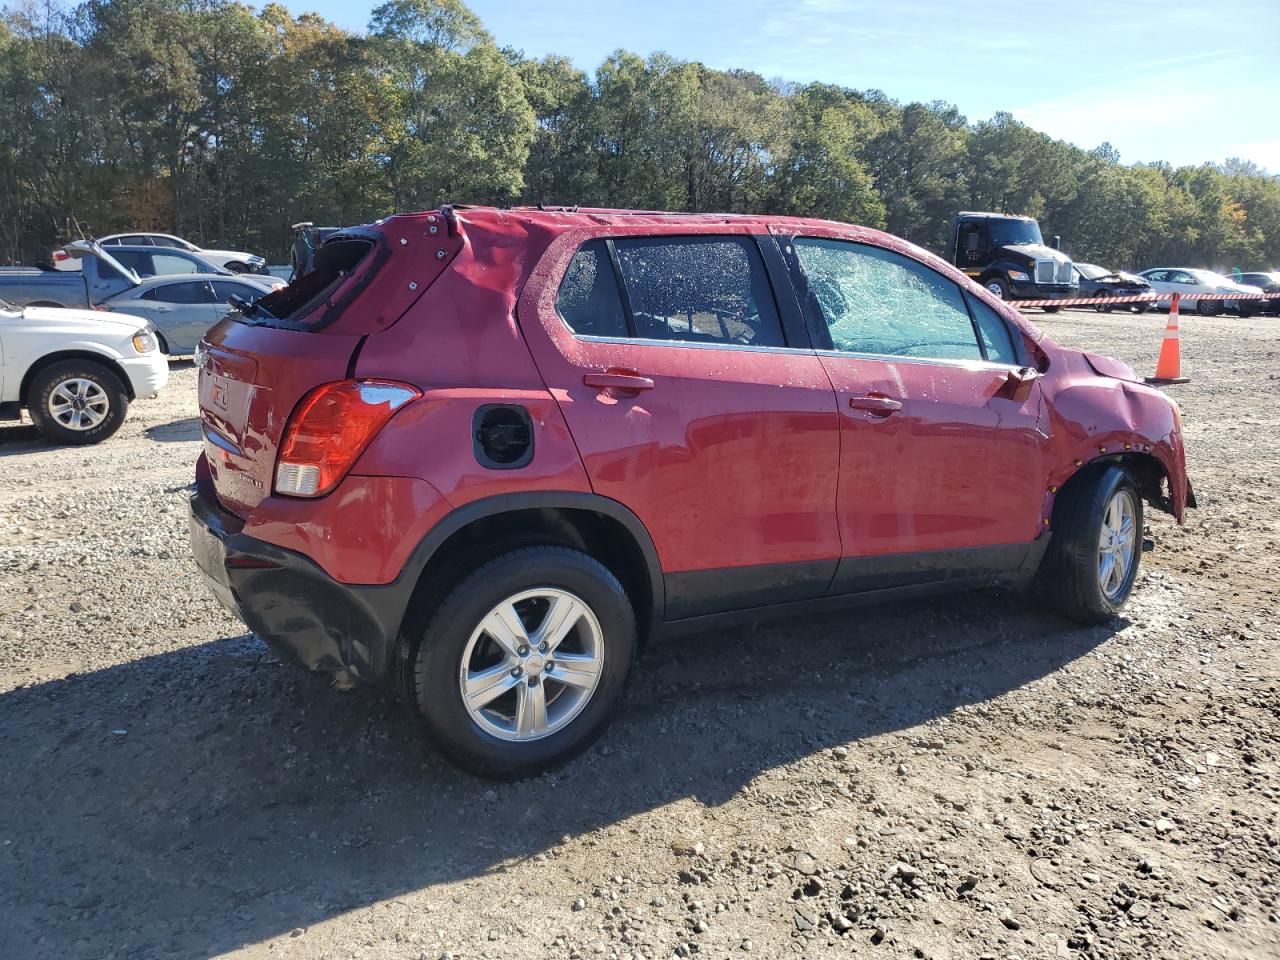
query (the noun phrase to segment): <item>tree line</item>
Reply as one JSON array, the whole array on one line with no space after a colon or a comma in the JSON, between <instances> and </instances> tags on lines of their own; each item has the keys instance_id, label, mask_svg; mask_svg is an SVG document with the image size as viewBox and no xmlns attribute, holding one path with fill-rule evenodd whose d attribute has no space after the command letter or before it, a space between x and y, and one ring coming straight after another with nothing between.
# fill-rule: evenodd
<instances>
[{"instance_id":1,"label":"tree line","mask_svg":"<svg viewBox=\"0 0 1280 960\"><path fill-rule=\"evenodd\" d=\"M348 32L312 13L295 16L275 2L258 11L234 0L88 0L75 7L48 1L5 9L0 18L0 262L36 262L76 235L76 223L99 235L131 229L154 229L285 258L293 221L347 225L444 203L537 203L700 211L751 211L818 216L883 228L940 252L946 248L952 216L963 208L1032 214L1079 260L1133 268L1163 263L1268 269L1280 262L1280 180L1243 159L1194 167L1123 163L1109 145L1086 151L1031 129L1004 112L973 124L946 102L900 104L878 91L776 81L745 70L717 70L657 53L645 58L620 49L589 74L559 55L535 59L497 44L462 0L388 0L374 10L366 34Z\"/></svg>"}]
</instances>

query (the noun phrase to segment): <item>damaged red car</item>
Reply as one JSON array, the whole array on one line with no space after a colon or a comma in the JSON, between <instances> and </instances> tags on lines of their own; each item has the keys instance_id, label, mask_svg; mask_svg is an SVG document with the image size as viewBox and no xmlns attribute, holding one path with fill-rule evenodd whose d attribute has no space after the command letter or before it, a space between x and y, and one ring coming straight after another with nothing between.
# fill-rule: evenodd
<instances>
[{"instance_id":1,"label":"damaged red car","mask_svg":"<svg viewBox=\"0 0 1280 960\"><path fill-rule=\"evenodd\" d=\"M484 776L526 776L570 757L597 738L618 706L638 653L654 635L876 601L999 585L1029 588L1049 608L1087 623L1111 618L1131 594L1144 545L1144 504L1181 519L1193 503L1177 405L1117 361L1062 347L936 256L882 232L813 219L584 209L457 208L401 216L337 233L317 249L315 269L213 327L197 353L203 440L189 522L194 554L217 598L274 647L305 667L399 692L449 759Z\"/></svg>"}]
</instances>

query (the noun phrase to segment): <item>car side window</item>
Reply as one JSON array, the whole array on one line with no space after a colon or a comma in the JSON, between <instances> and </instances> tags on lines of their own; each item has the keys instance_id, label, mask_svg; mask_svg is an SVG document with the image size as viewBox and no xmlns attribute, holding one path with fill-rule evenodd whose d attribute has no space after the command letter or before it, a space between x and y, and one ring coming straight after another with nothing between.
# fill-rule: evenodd
<instances>
[{"instance_id":1,"label":"car side window","mask_svg":"<svg viewBox=\"0 0 1280 960\"><path fill-rule=\"evenodd\" d=\"M225 303L234 295L246 300L255 300L265 295L267 292L251 285L228 280L228 281L215 280L211 282L215 301L220 304Z\"/></svg>"},{"instance_id":2,"label":"car side window","mask_svg":"<svg viewBox=\"0 0 1280 960\"><path fill-rule=\"evenodd\" d=\"M629 335L620 293L605 240L597 239L586 242L574 255L559 288L556 305L560 317L573 332L579 335L624 338Z\"/></svg>"},{"instance_id":3,"label":"car side window","mask_svg":"<svg viewBox=\"0 0 1280 960\"><path fill-rule=\"evenodd\" d=\"M878 247L838 240L798 237L793 243L812 301L825 327L831 349L846 352L918 358L980 360L984 357L960 288L952 281L912 259Z\"/></svg>"},{"instance_id":4,"label":"car side window","mask_svg":"<svg viewBox=\"0 0 1280 960\"><path fill-rule=\"evenodd\" d=\"M619 238L614 241L637 338L653 340L780 347L785 344L780 318L760 253L752 238L737 236Z\"/></svg>"},{"instance_id":5,"label":"car side window","mask_svg":"<svg viewBox=\"0 0 1280 960\"><path fill-rule=\"evenodd\" d=\"M966 300L978 331L985 357L990 362L1014 365L1022 363L1022 356L1015 343L1014 335L1007 322L990 307L974 296L966 293Z\"/></svg>"},{"instance_id":6,"label":"car side window","mask_svg":"<svg viewBox=\"0 0 1280 960\"><path fill-rule=\"evenodd\" d=\"M155 236L151 238L154 245L158 247L177 248L181 248L182 244L176 239L162 236Z\"/></svg>"},{"instance_id":7,"label":"car side window","mask_svg":"<svg viewBox=\"0 0 1280 960\"><path fill-rule=\"evenodd\" d=\"M1178 283L1191 284L1195 282L1192 276L1184 271L1175 271L1170 274L1169 279L1173 282Z\"/></svg>"},{"instance_id":8,"label":"car side window","mask_svg":"<svg viewBox=\"0 0 1280 960\"><path fill-rule=\"evenodd\" d=\"M158 275L164 275L201 272L197 265L187 258L168 253L156 252L152 257L154 272Z\"/></svg>"},{"instance_id":9,"label":"car side window","mask_svg":"<svg viewBox=\"0 0 1280 960\"><path fill-rule=\"evenodd\" d=\"M148 237L140 235L126 235L114 241L120 245L131 246L152 246L151 242Z\"/></svg>"},{"instance_id":10,"label":"car side window","mask_svg":"<svg viewBox=\"0 0 1280 960\"><path fill-rule=\"evenodd\" d=\"M150 255L137 251L131 251L121 250L112 252L112 257L122 265L144 277L156 275L150 260Z\"/></svg>"},{"instance_id":11,"label":"car side window","mask_svg":"<svg viewBox=\"0 0 1280 960\"><path fill-rule=\"evenodd\" d=\"M210 304L215 302L212 289L207 281L192 281L161 285L155 292L155 299L165 302L180 304Z\"/></svg>"}]
</instances>

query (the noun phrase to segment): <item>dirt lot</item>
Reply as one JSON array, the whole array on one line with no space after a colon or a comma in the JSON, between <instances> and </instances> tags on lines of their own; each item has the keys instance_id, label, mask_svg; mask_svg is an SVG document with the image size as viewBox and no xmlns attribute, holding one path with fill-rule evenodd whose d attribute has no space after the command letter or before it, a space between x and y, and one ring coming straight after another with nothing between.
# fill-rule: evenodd
<instances>
[{"instance_id":1,"label":"dirt lot","mask_svg":"<svg viewBox=\"0 0 1280 960\"><path fill-rule=\"evenodd\" d=\"M1083 630L991 592L657 645L647 653L620 720L597 749L554 775L505 787L474 780L442 764L396 708L364 693L342 693L285 665L213 603L187 555L184 497L198 447L192 368L179 363L163 400L137 403L120 436L95 450L49 449L26 427L0 428L0 956L8 958L343 958L860 956L937 958L1144 957L1280 957L1278 719L1280 705L1279 320L1183 319L1192 384L1171 389L1183 407L1200 510L1182 530L1161 514L1148 520L1155 541L1125 620ZM1061 341L1112 353L1150 371L1164 318L1066 313L1038 319Z\"/></svg>"}]
</instances>

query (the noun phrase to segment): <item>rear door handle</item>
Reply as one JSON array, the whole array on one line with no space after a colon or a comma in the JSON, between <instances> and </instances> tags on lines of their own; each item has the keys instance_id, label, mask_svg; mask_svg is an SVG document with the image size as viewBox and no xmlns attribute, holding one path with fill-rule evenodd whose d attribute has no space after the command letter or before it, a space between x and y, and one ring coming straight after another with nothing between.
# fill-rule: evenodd
<instances>
[{"instance_id":1,"label":"rear door handle","mask_svg":"<svg viewBox=\"0 0 1280 960\"><path fill-rule=\"evenodd\" d=\"M902 403L889 397L869 395L868 396L850 397L848 403L850 408L864 411L881 416L887 416L902 409Z\"/></svg>"},{"instance_id":2,"label":"rear door handle","mask_svg":"<svg viewBox=\"0 0 1280 960\"><path fill-rule=\"evenodd\" d=\"M587 373L583 378L584 385L601 390L610 389L626 391L640 391L653 389L655 385L651 378L635 374L613 373Z\"/></svg>"}]
</instances>

